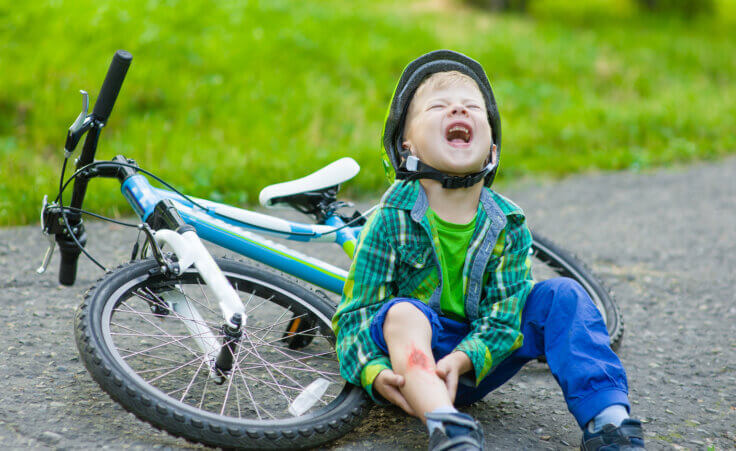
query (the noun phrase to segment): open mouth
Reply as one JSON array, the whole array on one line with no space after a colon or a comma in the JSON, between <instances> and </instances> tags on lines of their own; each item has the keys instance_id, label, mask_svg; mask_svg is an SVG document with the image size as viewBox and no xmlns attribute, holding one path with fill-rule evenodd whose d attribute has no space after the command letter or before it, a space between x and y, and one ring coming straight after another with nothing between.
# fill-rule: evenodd
<instances>
[{"instance_id":1,"label":"open mouth","mask_svg":"<svg viewBox=\"0 0 736 451\"><path fill-rule=\"evenodd\" d=\"M446 130L445 136L447 141L452 144L457 145L467 144L471 141L472 137L472 128L468 124L461 122L456 122L451 124L450 124Z\"/></svg>"}]
</instances>

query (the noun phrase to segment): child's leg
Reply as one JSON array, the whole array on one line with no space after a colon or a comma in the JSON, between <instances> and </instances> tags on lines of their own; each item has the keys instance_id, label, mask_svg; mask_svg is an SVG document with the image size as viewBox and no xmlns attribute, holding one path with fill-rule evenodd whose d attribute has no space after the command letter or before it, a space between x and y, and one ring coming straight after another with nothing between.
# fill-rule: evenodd
<instances>
[{"instance_id":1,"label":"child's leg","mask_svg":"<svg viewBox=\"0 0 736 451\"><path fill-rule=\"evenodd\" d=\"M627 378L621 362L610 347L610 340L602 317L590 298L579 284L568 278L556 278L537 283L527 299L522 318L523 345L496 368L477 388L459 387L455 404L462 405L472 403L502 384L512 376L527 362L541 355L545 355L550 369L563 390L568 407L582 428L606 407L617 404L629 407Z\"/></svg>"},{"instance_id":2,"label":"child's leg","mask_svg":"<svg viewBox=\"0 0 736 451\"><path fill-rule=\"evenodd\" d=\"M601 411L611 405L620 404L629 409L627 377L623 365L610 346L610 339L601 314L581 285L569 278L557 278L540 283L534 290L534 304L530 313L542 333L536 339L541 341L549 367L563 390L568 407L582 428Z\"/></svg>"},{"instance_id":3,"label":"child's leg","mask_svg":"<svg viewBox=\"0 0 736 451\"><path fill-rule=\"evenodd\" d=\"M373 318L371 325L371 336L378 346L390 356L393 372L404 377L404 384L400 392L413 411L427 425L430 436L430 448L441 447L456 449L483 449L483 433L480 424L467 414L460 413L453 407L444 381L437 376L433 350L440 357L455 348L449 344L459 342L467 332L457 333L461 328L446 327L439 316L425 304L419 300L408 298L395 298L382 306Z\"/></svg>"},{"instance_id":4,"label":"child's leg","mask_svg":"<svg viewBox=\"0 0 736 451\"><path fill-rule=\"evenodd\" d=\"M387 345L392 366L394 372L404 376L405 383L401 391L406 400L422 421L425 421L424 414L433 411L438 408L452 405L449 394L443 380L436 375L435 368L435 362L431 348L432 334L432 328L425 314L409 302L401 302L393 305L388 311L383 326L383 334Z\"/></svg>"}]
</instances>

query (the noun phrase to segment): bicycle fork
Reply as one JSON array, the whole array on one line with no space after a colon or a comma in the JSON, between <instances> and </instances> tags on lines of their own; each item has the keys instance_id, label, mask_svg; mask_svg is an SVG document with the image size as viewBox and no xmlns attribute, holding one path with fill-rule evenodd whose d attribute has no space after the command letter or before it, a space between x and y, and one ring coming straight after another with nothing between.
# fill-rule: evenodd
<instances>
[{"instance_id":1,"label":"bicycle fork","mask_svg":"<svg viewBox=\"0 0 736 451\"><path fill-rule=\"evenodd\" d=\"M217 383L222 384L229 375L233 367L234 357L237 353L237 347L241 339L247 318L244 306L239 296L227 280L194 230L184 225L179 231L162 229L153 233L157 245L166 244L172 248L179 261L171 269L177 274L181 274L191 266L195 266L207 287L212 291L223 315L224 323L222 327L222 342L220 343L193 303L181 291L171 291L160 296L183 322L191 334L196 344L203 352L205 363L210 368L210 377Z\"/></svg>"}]
</instances>

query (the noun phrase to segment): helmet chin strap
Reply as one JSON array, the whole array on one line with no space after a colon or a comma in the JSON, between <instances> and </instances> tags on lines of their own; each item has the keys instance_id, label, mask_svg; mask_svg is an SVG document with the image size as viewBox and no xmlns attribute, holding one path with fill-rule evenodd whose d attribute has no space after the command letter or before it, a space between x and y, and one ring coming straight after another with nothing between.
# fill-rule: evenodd
<instances>
[{"instance_id":1,"label":"helmet chin strap","mask_svg":"<svg viewBox=\"0 0 736 451\"><path fill-rule=\"evenodd\" d=\"M466 188L470 187L483 180L486 175L495 169L498 164L498 160L495 156L495 152L492 152L492 159L481 171L461 176L450 175L438 170L423 162L413 155L408 156L405 161L396 172L396 179L403 179L408 182L419 179L432 179L441 182L443 188L449 189Z\"/></svg>"},{"instance_id":2,"label":"helmet chin strap","mask_svg":"<svg viewBox=\"0 0 736 451\"><path fill-rule=\"evenodd\" d=\"M397 178L409 181L420 179L434 179L441 183L443 188L449 189L468 188L483 180L486 175L496 166L490 162L485 168L478 172L460 176L450 175L440 171L422 162L414 156L409 156L405 165L397 173Z\"/></svg>"}]
</instances>

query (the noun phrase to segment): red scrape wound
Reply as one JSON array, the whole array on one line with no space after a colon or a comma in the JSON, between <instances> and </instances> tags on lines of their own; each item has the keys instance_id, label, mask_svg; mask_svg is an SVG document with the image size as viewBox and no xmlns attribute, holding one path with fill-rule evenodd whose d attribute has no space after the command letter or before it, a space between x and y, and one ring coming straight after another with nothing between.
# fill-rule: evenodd
<instances>
[{"instance_id":1,"label":"red scrape wound","mask_svg":"<svg viewBox=\"0 0 736 451\"><path fill-rule=\"evenodd\" d=\"M425 353L414 346L414 344L411 344L407 363L407 371L415 368L424 370L428 371L432 371L432 365L429 359Z\"/></svg>"}]
</instances>

